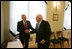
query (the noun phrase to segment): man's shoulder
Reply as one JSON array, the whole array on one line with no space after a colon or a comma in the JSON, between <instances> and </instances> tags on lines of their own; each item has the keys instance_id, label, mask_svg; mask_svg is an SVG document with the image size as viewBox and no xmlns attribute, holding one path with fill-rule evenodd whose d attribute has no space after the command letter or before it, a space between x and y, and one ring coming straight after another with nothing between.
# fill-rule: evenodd
<instances>
[{"instance_id":1,"label":"man's shoulder","mask_svg":"<svg viewBox=\"0 0 72 49\"><path fill-rule=\"evenodd\" d=\"M50 23L48 21L44 20L41 22L46 23Z\"/></svg>"},{"instance_id":2,"label":"man's shoulder","mask_svg":"<svg viewBox=\"0 0 72 49\"><path fill-rule=\"evenodd\" d=\"M22 20L17 23L19 23L24 22Z\"/></svg>"},{"instance_id":3,"label":"man's shoulder","mask_svg":"<svg viewBox=\"0 0 72 49\"><path fill-rule=\"evenodd\" d=\"M50 25L48 21L44 20L43 19L42 24L46 26L46 25Z\"/></svg>"},{"instance_id":4,"label":"man's shoulder","mask_svg":"<svg viewBox=\"0 0 72 49\"><path fill-rule=\"evenodd\" d=\"M23 20L22 20L17 23L19 23L23 22ZM27 20L27 22L31 22L29 21Z\"/></svg>"},{"instance_id":5,"label":"man's shoulder","mask_svg":"<svg viewBox=\"0 0 72 49\"><path fill-rule=\"evenodd\" d=\"M28 20L26 21L30 23L30 21Z\"/></svg>"},{"instance_id":6,"label":"man's shoulder","mask_svg":"<svg viewBox=\"0 0 72 49\"><path fill-rule=\"evenodd\" d=\"M42 24L43 24L44 28L45 27L49 26L50 28L50 26L49 22L44 20Z\"/></svg>"}]
</instances>

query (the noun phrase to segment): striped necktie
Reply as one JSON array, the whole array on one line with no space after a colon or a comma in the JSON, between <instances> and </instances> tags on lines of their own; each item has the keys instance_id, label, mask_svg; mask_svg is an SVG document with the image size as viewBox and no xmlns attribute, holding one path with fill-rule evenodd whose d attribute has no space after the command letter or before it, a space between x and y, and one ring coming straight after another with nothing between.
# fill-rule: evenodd
<instances>
[{"instance_id":1,"label":"striped necktie","mask_svg":"<svg viewBox=\"0 0 72 49\"><path fill-rule=\"evenodd\" d=\"M25 31L27 28L27 23L25 21Z\"/></svg>"}]
</instances>

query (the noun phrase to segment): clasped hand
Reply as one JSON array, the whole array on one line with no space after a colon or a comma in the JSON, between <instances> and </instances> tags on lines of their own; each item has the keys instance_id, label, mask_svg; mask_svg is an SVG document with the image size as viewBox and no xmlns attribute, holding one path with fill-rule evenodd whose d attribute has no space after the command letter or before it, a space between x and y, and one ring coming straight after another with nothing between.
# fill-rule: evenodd
<instances>
[{"instance_id":1,"label":"clasped hand","mask_svg":"<svg viewBox=\"0 0 72 49\"><path fill-rule=\"evenodd\" d=\"M26 28L25 33L29 33L31 32L27 29Z\"/></svg>"},{"instance_id":2,"label":"clasped hand","mask_svg":"<svg viewBox=\"0 0 72 49\"><path fill-rule=\"evenodd\" d=\"M45 40L41 40L40 43L40 44L44 44L45 42Z\"/></svg>"}]
</instances>

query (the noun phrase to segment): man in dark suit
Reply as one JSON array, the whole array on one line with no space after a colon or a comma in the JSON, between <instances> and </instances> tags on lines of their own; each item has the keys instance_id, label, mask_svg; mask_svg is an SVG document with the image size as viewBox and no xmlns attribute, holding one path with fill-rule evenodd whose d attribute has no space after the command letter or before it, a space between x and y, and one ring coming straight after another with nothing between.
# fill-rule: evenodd
<instances>
[{"instance_id":1,"label":"man in dark suit","mask_svg":"<svg viewBox=\"0 0 72 49\"><path fill-rule=\"evenodd\" d=\"M30 29L34 30L31 25L29 21L26 20L26 15L23 14L22 17L23 20L19 22L18 22L17 26L17 30L19 33L19 38L24 48L24 41L25 43L25 48L28 48L28 44L30 36L30 32L29 29Z\"/></svg>"},{"instance_id":2,"label":"man in dark suit","mask_svg":"<svg viewBox=\"0 0 72 49\"><path fill-rule=\"evenodd\" d=\"M50 42L50 37L51 33L50 24L46 21L44 21L41 14L40 14L36 16L36 22L37 20L36 28L34 32L36 32L36 41L38 44L38 48L49 48Z\"/></svg>"}]
</instances>

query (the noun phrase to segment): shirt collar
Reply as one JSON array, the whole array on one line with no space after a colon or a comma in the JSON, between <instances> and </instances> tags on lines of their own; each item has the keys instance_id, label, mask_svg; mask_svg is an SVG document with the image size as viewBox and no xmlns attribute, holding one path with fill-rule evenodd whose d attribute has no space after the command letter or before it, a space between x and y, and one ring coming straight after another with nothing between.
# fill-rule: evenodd
<instances>
[{"instance_id":1,"label":"shirt collar","mask_svg":"<svg viewBox=\"0 0 72 49\"><path fill-rule=\"evenodd\" d=\"M25 23L24 20L23 23ZM26 22L27 22L27 21L26 20Z\"/></svg>"}]
</instances>

